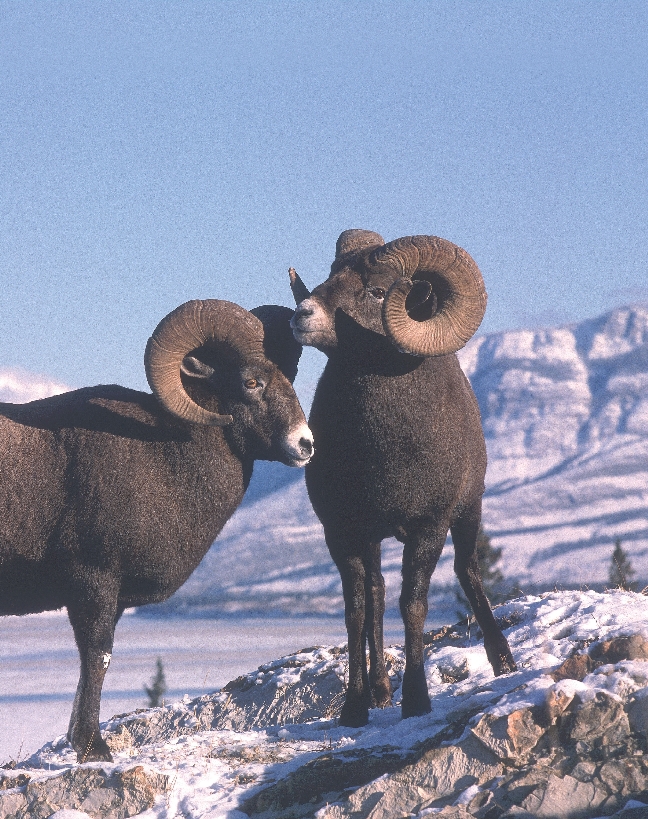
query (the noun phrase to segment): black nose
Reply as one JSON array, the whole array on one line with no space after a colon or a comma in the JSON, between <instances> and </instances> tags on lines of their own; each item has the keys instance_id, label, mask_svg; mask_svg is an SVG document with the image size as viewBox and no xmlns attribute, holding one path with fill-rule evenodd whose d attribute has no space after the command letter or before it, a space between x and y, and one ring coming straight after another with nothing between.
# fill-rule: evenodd
<instances>
[{"instance_id":1,"label":"black nose","mask_svg":"<svg viewBox=\"0 0 648 819\"><path fill-rule=\"evenodd\" d=\"M312 315L314 311L312 305L306 305L305 307L303 303L297 307L295 312L295 316L300 318L305 317Z\"/></svg>"},{"instance_id":2,"label":"black nose","mask_svg":"<svg viewBox=\"0 0 648 819\"><path fill-rule=\"evenodd\" d=\"M309 305L304 306L301 304L297 306L297 307L290 321L290 325L293 330L298 329L300 324L301 319L308 319L314 312L313 308Z\"/></svg>"},{"instance_id":3,"label":"black nose","mask_svg":"<svg viewBox=\"0 0 648 819\"><path fill-rule=\"evenodd\" d=\"M300 449L304 456L311 456L313 452L313 445L312 441L306 438L302 437L299 442Z\"/></svg>"}]
</instances>

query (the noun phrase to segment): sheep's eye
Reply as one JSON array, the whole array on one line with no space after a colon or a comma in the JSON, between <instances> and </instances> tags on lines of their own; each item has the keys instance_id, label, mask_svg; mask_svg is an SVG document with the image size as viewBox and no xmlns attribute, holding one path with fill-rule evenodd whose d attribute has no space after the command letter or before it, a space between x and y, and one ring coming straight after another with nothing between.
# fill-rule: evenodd
<instances>
[{"instance_id":1,"label":"sheep's eye","mask_svg":"<svg viewBox=\"0 0 648 819\"><path fill-rule=\"evenodd\" d=\"M380 300L384 299L386 291L382 288L374 287L376 288L370 288L369 291L370 294L377 299Z\"/></svg>"},{"instance_id":2,"label":"sheep's eye","mask_svg":"<svg viewBox=\"0 0 648 819\"><path fill-rule=\"evenodd\" d=\"M245 380L244 385L247 389L252 390L257 388L259 384L257 380L253 378L250 378Z\"/></svg>"}]
</instances>

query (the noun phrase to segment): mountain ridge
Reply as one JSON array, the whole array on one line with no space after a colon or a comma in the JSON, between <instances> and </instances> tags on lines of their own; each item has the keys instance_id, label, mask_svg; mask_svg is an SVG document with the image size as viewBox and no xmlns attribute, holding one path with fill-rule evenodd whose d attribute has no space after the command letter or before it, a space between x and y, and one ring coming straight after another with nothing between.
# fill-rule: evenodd
<instances>
[{"instance_id":1,"label":"mountain ridge","mask_svg":"<svg viewBox=\"0 0 648 819\"><path fill-rule=\"evenodd\" d=\"M489 456L483 521L494 547L502 548L501 570L510 582L535 591L555 586L605 585L614 541L619 536L642 585L648 582L648 304L615 308L598 317L556 328L504 331L476 337L458 354L463 368L473 384L480 407ZM322 529L310 507L301 474L278 489L264 493L255 488L255 475L248 495L192 578L164 607L175 610L203 608L212 612L338 613L344 611L339 578L326 549ZM431 603L440 611L455 606L451 547L446 547L432 580ZM386 579L388 608L396 609L400 583L401 545L393 539L383 543L383 573ZM282 466L263 465L265 477Z\"/></svg>"},{"instance_id":2,"label":"mountain ridge","mask_svg":"<svg viewBox=\"0 0 648 819\"><path fill-rule=\"evenodd\" d=\"M484 526L494 546L502 549L501 569L508 581L533 592L557 586L605 586L614 539L620 538L642 585L648 584L648 303L614 308L600 316L554 328L509 330L477 336L459 352L460 363L471 381L479 403L489 457L483 517ZM252 481L242 504L188 582L168 602L151 608L150 613L188 612L215 615L249 612L305 614L341 613L343 606L339 577L325 546L322 529L308 501L302 471L262 461L256 463ZM433 578L430 592L436 606L453 608L455 583L452 567L452 549L446 547ZM393 539L383 543L383 573L386 579L388 608L397 608L400 580L401 545ZM35 389L42 391L47 378L34 375ZM2 375L18 371L0 370L0 398L4 397Z\"/></svg>"}]
</instances>

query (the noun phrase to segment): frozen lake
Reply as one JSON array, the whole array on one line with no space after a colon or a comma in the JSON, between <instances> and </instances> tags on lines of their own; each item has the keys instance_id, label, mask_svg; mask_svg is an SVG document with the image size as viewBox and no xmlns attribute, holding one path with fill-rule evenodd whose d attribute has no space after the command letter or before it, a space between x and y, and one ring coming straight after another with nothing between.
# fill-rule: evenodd
<instances>
[{"instance_id":1,"label":"frozen lake","mask_svg":"<svg viewBox=\"0 0 648 819\"><path fill-rule=\"evenodd\" d=\"M162 659L167 683L166 701L170 702L187 694L192 697L213 691L241 674L255 669L258 665L308 646L347 642L343 617L245 618L204 619L176 618L163 619L126 613L117 626L112 660L103 688L101 720L148 705L143 685L150 685L158 657ZM23 759L47 742L66 732L78 678L78 656L71 628L64 611L39 615L0 618L0 765L11 760ZM400 618L385 619L385 643L403 643L403 630Z\"/></svg>"}]
</instances>

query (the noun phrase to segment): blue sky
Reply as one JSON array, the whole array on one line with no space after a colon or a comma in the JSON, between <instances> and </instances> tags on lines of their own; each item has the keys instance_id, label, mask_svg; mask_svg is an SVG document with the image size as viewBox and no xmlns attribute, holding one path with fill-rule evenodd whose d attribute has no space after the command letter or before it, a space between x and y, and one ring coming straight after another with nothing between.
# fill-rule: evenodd
<instances>
[{"instance_id":1,"label":"blue sky","mask_svg":"<svg viewBox=\"0 0 648 819\"><path fill-rule=\"evenodd\" d=\"M350 227L372 228L388 239L419 232L440 235L465 247L480 264L490 295L483 331L552 325L597 315L615 305L648 300L648 5L642 0L490 2L370 2L119 0L88 2L0 0L0 284L0 366L19 366L76 385L113 382L146 389L141 356L149 334L162 316L189 298L227 298L249 308L266 302L291 304L286 271L293 264L310 286L327 276L339 232ZM300 381L308 389L324 359L309 350Z\"/></svg>"}]
</instances>

